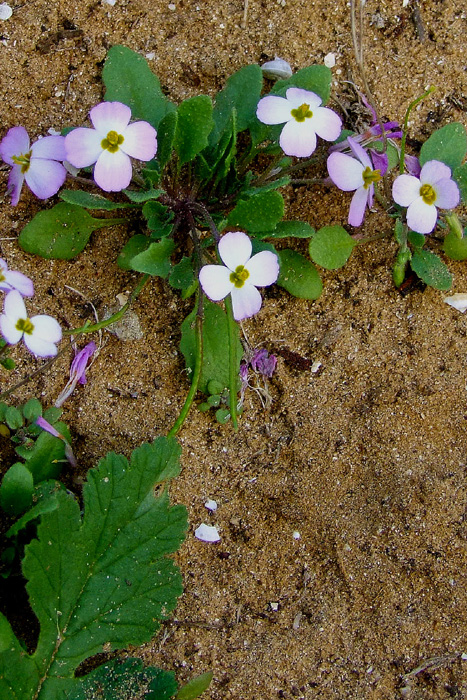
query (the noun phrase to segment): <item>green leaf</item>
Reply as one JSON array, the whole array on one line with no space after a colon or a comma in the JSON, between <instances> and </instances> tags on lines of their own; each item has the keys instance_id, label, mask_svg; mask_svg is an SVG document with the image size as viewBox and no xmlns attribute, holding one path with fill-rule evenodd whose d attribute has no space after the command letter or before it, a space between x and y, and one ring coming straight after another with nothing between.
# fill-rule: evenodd
<instances>
[{"instance_id":1,"label":"green leaf","mask_svg":"<svg viewBox=\"0 0 467 700\"><path fill-rule=\"evenodd\" d=\"M18 515L25 511L32 503L33 485L33 478L31 473L25 465L21 463L14 463L5 474L1 483L0 490L0 506L10 515Z\"/></svg>"},{"instance_id":2,"label":"green leaf","mask_svg":"<svg viewBox=\"0 0 467 700\"><path fill-rule=\"evenodd\" d=\"M188 99L181 103L177 111L178 118L176 126L174 141L174 148L178 155L181 165L190 161L208 145L208 137L214 125L212 114L213 109L211 100L208 96L200 95Z\"/></svg>"},{"instance_id":3,"label":"green leaf","mask_svg":"<svg viewBox=\"0 0 467 700\"><path fill-rule=\"evenodd\" d=\"M191 257L184 256L180 262L174 266L169 277L169 285L176 289L186 290L190 288L195 280L195 277L193 269L193 262Z\"/></svg>"},{"instance_id":4,"label":"green leaf","mask_svg":"<svg viewBox=\"0 0 467 700\"><path fill-rule=\"evenodd\" d=\"M143 203L147 201L152 200L159 198L164 191L160 189L152 189L146 190L134 190L124 189L123 192L132 202L137 203Z\"/></svg>"},{"instance_id":5,"label":"green leaf","mask_svg":"<svg viewBox=\"0 0 467 700\"><path fill-rule=\"evenodd\" d=\"M109 211L131 207L130 203L119 203L111 201L99 195L77 190L62 190L59 194L60 198L69 204L89 209L97 209Z\"/></svg>"},{"instance_id":6,"label":"green leaf","mask_svg":"<svg viewBox=\"0 0 467 700\"><path fill-rule=\"evenodd\" d=\"M271 238L275 239L292 238L311 238L315 233L315 229L308 224L308 223L297 220L292 220L290 221L280 221L273 231L258 233L257 232L256 237L261 238Z\"/></svg>"},{"instance_id":7,"label":"green leaf","mask_svg":"<svg viewBox=\"0 0 467 700\"><path fill-rule=\"evenodd\" d=\"M103 68L102 79L106 87L105 101L119 101L130 107L133 119L141 119L147 121L156 129L164 116L169 112L175 110L175 106L162 93L159 80L150 69L144 57L126 47L119 45L114 45L109 51Z\"/></svg>"},{"instance_id":8,"label":"green leaf","mask_svg":"<svg viewBox=\"0 0 467 700\"><path fill-rule=\"evenodd\" d=\"M332 79L332 74L330 69L323 65L312 65L304 68L298 71L287 80L278 80L271 91L271 94L285 95L286 91L289 87L298 87L318 94L325 105L329 99Z\"/></svg>"},{"instance_id":9,"label":"green leaf","mask_svg":"<svg viewBox=\"0 0 467 700\"><path fill-rule=\"evenodd\" d=\"M443 162L453 170L460 166L467 152L467 136L465 128L461 123L454 122L444 126L432 134L422 145L419 159L422 166L428 161L433 160L437 160Z\"/></svg>"},{"instance_id":10,"label":"green leaf","mask_svg":"<svg viewBox=\"0 0 467 700\"><path fill-rule=\"evenodd\" d=\"M222 386L222 390L229 386L229 359L228 326L227 316L222 308L209 300L205 299L204 308L203 337L203 359L200 379L198 387L204 394L209 394L208 387L212 381L217 382L216 386ZM186 366L190 373L194 370L196 358L196 342L194 329L196 314L195 308L183 322L181 328L182 334L180 349L185 359ZM237 339L236 356L238 360L238 372L240 367L240 359L243 353L242 344Z\"/></svg>"},{"instance_id":11,"label":"green leaf","mask_svg":"<svg viewBox=\"0 0 467 700\"><path fill-rule=\"evenodd\" d=\"M322 291L322 281L314 265L302 255L292 250L286 249L279 251L280 267L280 272L277 284L294 296L301 298L314 300L318 298Z\"/></svg>"},{"instance_id":12,"label":"green leaf","mask_svg":"<svg viewBox=\"0 0 467 700\"><path fill-rule=\"evenodd\" d=\"M119 255L117 261L118 266L122 269L127 270L133 269L131 263L134 257L135 257L147 249L151 242L150 238L148 236L141 234L136 234L130 238L124 246Z\"/></svg>"},{"instance_id":13,"label":"green leaf","mask_svg":"<svg viewBox=\"0 0 467 700\"><path fill-rule=\"evenodd\" d=\"M176 110L168 113L159 124L157 139L158 147L156 157L162 172L172 156L173 146L177 125L178 115Z\"/></svg>"},{"instance_id":14,"label":"green leaf","mask_svg":"<svg viewBox=\"0 0 467 700\"><path fill-rule=\"evenodd\" d=\"M452 276L444 262L436 255L428 250L416 249L413 254L411 261L411 265L412 269L423 282L430 286L443 291L449 290L452 285Z\"/></svg>"},{"instance_id":15,"label":"green leaf","mask_svg":"<svg viewBox=\"0 0 467 700\"><path fill-rule=\"evenodd\" d=\"M143 214L147 220L148 229L150 229L152 238L161 238L169 235L172 231L172 226L171 222L174 216L172 211L169 210L168 207L157 201L149 201L144 204L142 211Z\"/></svg>"},{"instance_id":16,"label":"green leaf","mask_svg":"<svg viewBox=\"0 0 467 700\"><path fill-rule=\"evenodd\" d=\"M357 244L355 240L347 233L343 227L337 225L335 226L326 226L317 231L309 243L309 250L310 256L314 262L323 267L330 270L337 269L343 266L349 258L353 249Z\"/></svg>"},{"instance_id":17,"label":"green leaf","mask_svg":"<svg viewBox=\"0 0 467 700\"><path fill-rule=\"evenodd\" d=\"M42 415L42 406L39 400L35 398L32 398L26 402L22 408L22 412L24 417L27 421L31 422L35 421L38 417Z\"/></svg>"},{"instance_id":18,"label":"green leaf","mask_svg":"<svg viewBox=\"0 0 467 700\"><path fill-rule=\"evenodd\" d=\"M59 203L51 209L39 212L23 229L19 237L19 245L27 252L39 255L45 258L66 259L71 259L80 253L86 245L93 231L113 224L114 220L95 219L81 207L65 203Z\"/></svg>"},{"instance_id":19,"label":"green leaf","mask_svg":"<svg viewBox=\"0 0 467 700\"><path fill-rule=\"evenodd\" d=\"M33 501L37 501L35 505L28 509L26 513L13 524L6 533L6 537L14 537L31 522L44 514L55 510L59 504L56 495L59 490L65 490L64 485L57 481L49 480L51 481L42 482L34 489L33 496Z\"/></svg>"},{"instance_id":20,"label":"green leaf","mask_svg":"<svg viewBox=\"0 0 467 700\"><path fill-rule=\"evenodd\" d=\"M453 173L453 176L457 183L459 187L462 202L465 204L467 203L467 163L463 163L465 164L456 167Z\"/></svg>"},{"instance_id":21,"label":"green leaf","mask_svg":"<svg viewBox=\"0 0 467 700\"><path fill-rule=\"evenodd\" d=\"M20 448L16 450L20 456L26 459L27 466L34 479L34 483L37 484L48 479L55 479L60 475L63 464L66 462L65 451L65 444L60 438L56 437L45 431L42 431L33 445L31 449L25 451ZM71 440L70 432L66 424L62 422L58 422L53 426L70 444Z\"/></svg>"},{"instance_id":22,"label":"green leaf","mask_svg":"<svg viewBox=\"0 0 467 700\"><path fill-rule=\"evenodd\" d=\"M180 689L176 695L176 700L194 700L200 696L209 686L213 677L213 672L207 672L193 679Z\"/></svg>"},{"instance_id":23,"label":"green leaf","mask_svg":"<svg viewBox=\"0 0 467 700\"><path fill-rule=\"evenodd\" d=\"M16 407L10 406L5 410L4 420L8 426L12 430L16 430L22 427L24 423L23 415Z\"/></svg>"},{"instance_id":24,"label":"green leaf","mask_svg":"<svg viewBox=\"0 0 467 700\"><path fill-rule=\"evenodd\" d=\"M227 80L225 88L219 92L215 100L213 115L215 125L210 135L209 141L211 146L218 142L224 130L228 127L232 112L235 108L236 114L236 131L240 132L248 128L251 123L256 120L256 112L257 104L260 98L263 82L262 71L258 64L244 66Z\"/></svg>"},{"instance_id":25,"label":"green leaf","mask_svg":"<svg viewBox=\"0 0 467 700\"><path fill-rule=\"evenodd\" d=\"M181 506L170 507L167 490L155 497L154 486L178 475L180 448L175 440L160 437L152 445L144 444L132 453L130 462L123 456L109 453L96 469L90 470L83 490L84 518L80 513L80 505L64 491L57 493L58 509L42 515L36 538L27 546L23 566L31 606L41 625L37 647L32 655L26 654L12 633L6 652L0 654L0 697L4 700L60 700L64 700L85 681L73 675L83 660L98 653L148 642L173 609L182 590L180 572L166 555L176 551L183 539L186 528L186 509ZM8 641L8 629L3 622L1 630ZM160 700L155 691L148 698Z\"/></svg>"},{"instance_id":26,"label":"green leaf","mask_svg":"<svg viewBox=\"0 0 467 700\"><path fill-rule=\"evenodd\" d=\"M426 242L426 237L422 234L409 230L407 237L408 242L415 248L422 249Z\"/></svg>"},{"instance_id":27,"label":"green leaf","mask_svg":"<svg viewBox=\"0 0 467 700\"><path fill-rule=\"evenodd\" d=\"M272 190L255 195L246 200L240 200L234 209L229 213L227 221L229 226L241 228L253 233L274 230L284 213L284 201L279 192Z\"/></svg>"},{"instance_id":28,"label":"green leaf","mask_svg":"<svg viewBox=\"0 0 467 700\"><path fill-rule=\"evenodd\" d=\"M132 258L130 263L131 269L149 274L155 276L166 278L171 270L171 264L170 257L175 247L174 242L170 239L165 238L159 241L150 243L149 247L144 251L136 255Z\"/></svg>"},{"instance_id":29,"label":"green leaf","mask_svg":"<svg viewBox=\"0 0 467 700\"><path fill-rule=\"evenodd\" d=\"M262 192L278 189L282 187L286 186L290 183L291 177L290 175L286 175L276 180L272 180L261 186L257 187L254 186L247 189L242 193L244 195L253 196Z\"/></svg>"},{"instance_id":30,"label":"green leaf","mask_svg":"<svg viewBox=\"0 0 467 700\"><path fill-rule=\"evenodd\" d=\"M449 258L460 261L467 259L467 236L460 239L458 237L453 231L450 231L445 238L443 244L442 249Z\"/></svg>"}]
</instances>

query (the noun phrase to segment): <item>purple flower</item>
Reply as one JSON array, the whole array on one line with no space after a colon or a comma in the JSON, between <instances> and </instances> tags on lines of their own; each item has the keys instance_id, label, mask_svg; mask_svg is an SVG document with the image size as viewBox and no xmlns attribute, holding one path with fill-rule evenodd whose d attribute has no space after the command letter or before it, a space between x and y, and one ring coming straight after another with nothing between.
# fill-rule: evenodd
<instances>
[{"instance_id":1,"label":"purple flower","mask_svg":"<svg viewBox=\"0 0 467 700\"><path fill-rule=\"evenodd\" d=\"M29 297L33 296L34 292L33 282L26 276L22 273L18 271L9 270L6 261L0 257L0 291L9 292L15 288L22 296Z\"/></svg>"},{"instance_id":2,"label":"purple flower","mask_svg":"<svg viewBox=\"0 0 467 700\"><path fill-rule=\"evenodd\" d=\"M316 148L318 136L328 141L334 141L340 135L342 124L340 117L332 109L321 107L322 101L318 94L299 88L291 87L286 92L286 98L273 95L266 96L259 101L257 108L257 118L262 122L269 125L285 123L280 136L279 143L284 153L290 156L309 157Z\"/></svg>"},{"instance_id":3,"label":"purple flower","mask_svg":"<svg viewBox=\"0 0 467 700\"><path fill-rule=\"evenodd\" d=\"M407 174L403 174L397 177L393 184L392 194L395 202L401 206L407 207L407 223L410 229L422 234L428 234L435 228L437 220L437 207L444 209L452 209L459 204L460 196L457 184L452 180L450 167L441 162L434 159L425 163L422 168L419 177Z\"/></svg>"},{"instance_id":4,"label":"purple flower","mask_svg":"<svg viewBox=\"0 0 467 700\"><path fill-rule=\"evenodd\" d=\"M252 249L251 241L245 233L238 231L226 233L221 239L218 246L219 254L225 265L206 265L200 270L199 281L206 295L213 301L219 301L231 294L234 319L238 321L252 316L260 310L262 302L261 296L256 286L268 286L276 282L279 272L278 257L270 251L262 251L251 257Z\"/></svg>"},{"instance_id":5,"label":"purple flower","mask_svg":"<svg viewBox=\"0 0 467 700\"><path fill-rule=\"evenodd\" d=\"M130 124L131 112L129 107L119 102L102 102L90 110L90 118L94 128L76 128L65 137L67 160L74 166L79 168L88 167L95 163L94 172L94 180L105 192L120 191L129 185L132 177L132 166L130 157L149 162L155 155L157 148L156 131L147 121L138 121Z\"/></svg>"},{"instance_id":6,"label":"purple flower","mask_svg":"<svg viewBox=\"0 0 467 700\"><path fill-rule=\"evenodd\" d=\"M267 349L263 348L255 351L250 361L251 366L254 371L267 377L271 378L276 368L277 363L277 359L275 355L269 355Z\"/></svg>"},{"instance_id":7,"label":"purple flower","mask_svg":"<svg viewBox=\"0 0 467 700\"><path fill-rule=\"evenodd\" d=\"M65 455L67 459L71 466L76 467L77 463L72 450L71 446L65 437L61 434L46 420L40 415L35 421L38 426L50 434L60 439L64 442L65 448Z\"/></svg>"},{"instance_id":8,"label":"purple flower","mask_svg":"<svg viewBox=\"0 0 467 700\"><path fill-rule=\"evenodd\" d=\"M61 407L64 402L71 394L74 390L77 383L84 384L87 382L85 374L88 362L96 350L97 348L95 343L91 341L80 351L75 355L70 368L70 378L62 392L60 394L55 403L55 407Z\"/></svg>"},{"instance_id":9,"label":"purple flower","mask_svg":"<svg viewBox=\"0 0 467 700\"><path fill-rule=\"evenodd\" d=\"M60 161L65 160L65 138L61 136L48 136L38 140L31 147L28 133L24 127L19 126L10 128L6 135L0 143L0 157L8 164L12 166L8 181L7 191L11 196L11 203L14 207L18 203L24 179L34 195L41 199L46 199L56 194L65 180L66 176L66 170Z\"/></svg>"},{"instance_id":10,"label":"purple flower","mask_svg":"<svg viewBox=\"0 0 467 700\"><path fill-rule=\"evenodd\" d=\"M331 153L327 161L328 172L335 185L344 191L351 191L355 190L349 210L348 223L353 226L360 226L363 220L366 207L372 207L374 192L374 183L379 181L382 173L380 169L375 169L367 152L352 137L348 137L348 142L355 158L340 152Z\"/></svg>"},{"instance_id":11,"label":"purple flower","mask_svg":"<svg viewBox=\"0 0 467 700\"><path fill-rule=\"evenodd\" d=\"M0 331L8 344L12 345L16 344L23 338L27 348L36 356L45 357L55 356L57 352L56 344L61 340L62 332L59 324L55 319L47 315L39 315L28 318L23 298L18 290L12 290L5 297L3 313L0 317Z\"/></svg>"}]
</instances>

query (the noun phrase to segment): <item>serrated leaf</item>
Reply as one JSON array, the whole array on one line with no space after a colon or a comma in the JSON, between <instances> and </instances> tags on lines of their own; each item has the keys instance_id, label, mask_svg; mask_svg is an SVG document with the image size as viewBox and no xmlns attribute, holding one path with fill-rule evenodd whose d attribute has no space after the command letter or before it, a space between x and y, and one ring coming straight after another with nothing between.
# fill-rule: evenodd
<instances>
[{"instance_id":1,"label":"serrated leaf","mask_svg":"<svg viewBox=\"0 0 467 700\"><path fill-rule=\"evenodd\" d=\"M452 276L444 262L436 255L428 250L420 249L416 249L413 254L410 263L412 269L423 282L432 287L439 290L445 291L450 289L452 285Z\"/></svg>"},{"instance_id":2,"label":"serrated leaf","mask_svg":"<svg viewBox=\"0 0 467 700\"><path fill-rule=\"evenodd\" d=\"M427 162L431 160L437 160L442 162L449 166L452 170L460 166L467 152L467 136L465 126L460 123L454 122L444 126L432 134L422 145L419 159L422 166Z\"/></svg>"},{"instance_id":3,"label":"serrated leaf","mask_svg":"<svg viewBox=\"0 0 467 700\"><path fill-rule=\"evenodd\" d=\"M253 233L274 230L284 213L284 201L279 192L272 190L253 196L246 200L240 200L235 207L229 214L227 220L229 226L238 227Z\"/></svg>"},{"instance_id":4,"label":"serrated leaf","mask_svg":"<svg viewBox=\"0 0 467 700\"><path fill-rule=\"evenodd\" d=\"M105 101L119 101L130 107L133 119L141 119L147 121L156 129L164 116L169 112L175 110L175 105L168 100L162 92L158 78L150 69L144 57L128 48L120 45L115 45L108 51L102 74L102 79L106 87Z\"/></svg>"},{"instance_id":5,"label":"serrated leaf","mask_svg":"<svg viewBox=\"0 0 467 700\"><path fill-rule=\"evenodd\" d=\"M467 203L467 162L462 165L456 167L453 173L453 176L458 185L462 201L464 204Z\"/></svg>"},{"instance_id":6,"label":"serrated leaf","mask_svg":"<svg viewBox=\"0 0 467 700\"><path fill-rule=\"evenodd\" d=\"M178 155L181 165L190 161L208 145L208 137L214 125L212 114L213 109L211 99L207 96L201 95L187 99L179 105L177 112L177 121L173 146Z\"/></svg>"},{"instance_id":7,"label":"serrated leaf","mask_svg":"<svg viewBox=\"0 0 467 700\"><path fill-rule=\"evenodd\" d=\"M255 121L257 104L260 98L263 82L262 72L259 65L253 64L242 68L227 80L225 88L219 92L215 100L213 115L215 125L210 135L209 142L211 146L215 145L228 125L233 108L236 112L236 131L240 132L248 128L251 122Z\"/></svg>"},{"instance_id":8,"label":"serrated leaf","mask_svg":"<svg viewBox=\"0 0 467 700\"><path fill-rule=\"evenodd\" d=\"M314 300L318 298L322 291L322 281L314 265L302 255L295 251L286 249L279 251L280 267L280 272L277 284L294 296L301 298Z\"/></svg>"},{"instance_id":9,"label":"serrated leaf","mask_svg":"<svg viewBox=\"0 0 467 700\"><path fill-rule=\"evenodd\" d=\"M229 386L229 364L228 323L226 314L220 306L205 298L204 307L203 338L203 359L200 379L198 389L208 395L208 385L213 380L224 389ZM195 308L183 322L181 328L182 334L180 349L185 359L186 366L191 373L195 369L196 351L195 324L196 312ZM237 346L235 350L239 368L243 350L237 334Z\"/></svg>"},{"instance_id":10,"label":"serrated leaf","mask_svg":"<svg viewBox=\"0 0 467 700\"><path fill-rule=\"evenodd\" d=\"M332 76L331 70L323 65L312 65L304 68L298 71L287 80L277 80L270 94L284 95L289 87L298 87L318 94L325 105L329 99L331 86Z\"/></svg>"},{"instance_id":11,"label":"serrated leaf","mask_svg":"<svg viewBox=\"0 0 467 700\"><path fill-rule=\"evenodd\" d=\"M100 652L147 642L173 608L182 590L180 572L166 555L175 552L183 539L186 528L186 509L181 506L170 507L166 490L155 498L154 486L179 472L180 447L175 440L160 437L151 445L145 444L133 452L129 463L125 457L111 453L94 469L90 470L83 490L84 518L80 518L80 505L65 492L57 492L58 508L42 516L36 539L27 546L23 569L31 606L41 624L37 648L32 655L26 654L13 635L6 651L0 655L0 697L4 700L30 699L47 700L63 699L81 682L73 677L75 670L83 660Z\"/></svg>"},{"instance_id":12,"label":"serrated leaf","mask_svg":"<svg viewBox=\"0 0 467 700\"><path fill-rule=\"evenodd\" d=\"M176 696L176 700L194 700L200 696L209 686L213 677L213 672L207 672L191 680L179 690Z\"/></svg>"},{"instance_id":13,"label":"serrated leaf","mask_svg":"<svg viewBox=\"0 0 467 700\"><path fill-rule=\"evenodd\" d=\"M447 235L444 240L442 248L446 255L451 259L460 261L467 259L467 236L460 239L458 237L455 233L451 231Z\"/></svg>"},{"instance_id":14,"label":"serrated leaf","mask_svg":"<svg viewBox=\"0 0 467 700\"><path fill-rule=\"evenodd\" d=\"M111 225L114 220L95 219L81 207L63 202L56 205L51 209L39 212L22 230L19 237L19 243L23 250L30 253L36 254L48 259L52 258L59 259L71 259L80 253L85 247L93 231Z\"/></svg>"},{"instance_id":15,"label":"serrated leaf","mask_svg":"<svg viewBox=\"0 0 467 700\"><path fill-rule=\"evenodd\" d=\"M343 227L337 225L335 226L326 226L317 231L309 243L309 250L310 256L315 263L326 269L332 270L340 268L346 263L350 256L353 249L357 244L355 240L347 233Z\"/></svg>"},{"instance_id":16,"label":"serrated leaf","mask_svg":"<svg viewBox=\"0 0 467 700\"><path fill-rule=\"evenodd\" d=\"M163 238L162 240L150 243L149 247L142 252L136 255L131 259L130 264L131 269L159 277L166 278L171 270L171 264L170 257L175 247L174 243L171 239Z\"/></svg>"},{"instance_id":17,"label":"serrated leaf","mask_svg":"<svg viewBox=\"0 0 467 700\"><path fill-rule=\"evenodd\" d=\"M99 195L77 190L62 190L59 194L60 198L66 203L81 207L88 209L97 209L109 211L130 207L130 203L117 203L107 199L100 195Z\"/></svg>"},{"instance_id":18,"label":"serrated leaf","mask_svg":"<svg viewBox=\"0 0 467 700\"><path fill-rule=\"evenodd\" d=\"M11 515L18 515L25 511L32 503L33 487L33 478L31 473L25 465L21 463L14 463L5 474L1 483L0 490L0 504L5 512Z\"/></svg>"}]
</instances>

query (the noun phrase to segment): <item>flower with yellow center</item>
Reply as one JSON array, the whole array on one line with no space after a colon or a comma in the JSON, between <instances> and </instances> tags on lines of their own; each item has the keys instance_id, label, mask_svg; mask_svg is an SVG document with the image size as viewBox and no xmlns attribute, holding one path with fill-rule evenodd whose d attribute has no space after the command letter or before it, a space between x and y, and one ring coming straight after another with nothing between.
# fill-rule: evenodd
<instances>
[{"instance_id":1,"label":"flower with yellow center","mask_svg":"<svg viewBox=\"0 0 467 700\"><path fill-rule=\"evenodd\" d=\"M56 344L62 339L62 332L59 324L55 319L47 315L37 315L31 318L28 317L23 299L19 291L14 290L6 294L3 312L0 316L0 332L8 344L14 345L23 339L27 348L35 355L41 357L48 357L57 355Z\"/></svg>"}]
</instances>

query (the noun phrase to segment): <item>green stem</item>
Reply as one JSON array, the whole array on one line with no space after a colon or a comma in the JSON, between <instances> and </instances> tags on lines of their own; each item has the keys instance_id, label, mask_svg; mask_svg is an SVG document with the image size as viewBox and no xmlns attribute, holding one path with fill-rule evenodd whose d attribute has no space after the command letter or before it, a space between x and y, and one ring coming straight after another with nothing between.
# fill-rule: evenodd
<instances>
[{"instance_id":1,"label":"green stem","mask_svg":"<svg viewBox=\"0 0 467 700\"><path fill-rule=\"evenodd\" d=\"M92 325L87 322L81 327L64 331L62 335L75 335L98 331L120 320L128 309L132 303L139 294L151 275L144 274L134 289L125 305L117 312L108 318Z\"/></svg>"},{"instance_id":2,"label":"green stem","mask_svg":"<svg viewBox=\"0 0 467 700\"><path fill-rule=\"evenodd\" d=\"M233 311L231 298L229 294L224 300L228 322L229 346L229 405L232 422L235 431L238 431L237 410L237 385L238 377L236 351L238 328L233 316Z\"/></svg>"},{"instance_id":3,"label":"green stem","mask_svg":"<svg viewBox=\"0 0 467 700\"><path fill-rule=\"evenodd\" d=\"M406 140L407 138L408 120L411 112L416 105L432 93L436 89L434 86L430 86L427 91L417 98L410 103L407 109L404 120L403 127L403 134L401 142L400 156L399 169L400 174L403 174L404 170L404 161Z\"/></svg>"}]
</instances>

